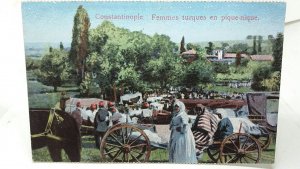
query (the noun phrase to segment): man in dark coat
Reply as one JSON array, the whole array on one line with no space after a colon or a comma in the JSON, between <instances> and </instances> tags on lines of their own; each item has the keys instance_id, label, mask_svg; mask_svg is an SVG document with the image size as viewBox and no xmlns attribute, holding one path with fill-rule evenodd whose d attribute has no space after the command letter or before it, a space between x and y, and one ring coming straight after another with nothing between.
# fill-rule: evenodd
<instances>
[{"instance_id":1,"label":"man in dark coat","mask_svg":"<svg viewBox=\"0 0 300 169\"><path fill-rule=\"evenodd\" d=\"M104 102L100 101L102 102L99 102L99 109L96 114L95 117L94 123L95 133L95 140L96 146L99 150L100 146L101 140L105 134L107 130L111 127L110 121L111 119L111 115L109 111L104 107Z\"/></svg>"}]
</instances>

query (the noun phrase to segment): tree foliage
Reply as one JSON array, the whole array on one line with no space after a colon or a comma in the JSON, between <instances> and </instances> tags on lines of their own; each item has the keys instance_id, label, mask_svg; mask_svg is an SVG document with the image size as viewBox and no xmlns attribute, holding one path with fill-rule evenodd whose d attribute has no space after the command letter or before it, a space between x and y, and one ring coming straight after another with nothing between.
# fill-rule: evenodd
<instances>
[{"instance_id":1,"label":"tree foliage","mask_svg":"<svg viewBox=\"0 0 300 169\"><path fill-rule=\"evenodd\" d=\"M208 47L205 47L206 51L206 54L211 55L212 55L213 49L214 49L214 45L213 42L208 42Z\"/></svg>"},{"instance_id":2,"label":"tree foliage","mask_svg":"<svg viewBox=\"0 0 300 169\"><path fill-rule=\"evenodd\" d=\"M229 69L229 65L227 63L217 62L215 63L213 63L213 69L215 73L219 73L226 74L230 72Z\"/></svg>"},{"instance_id":3,"label":"tree foliage","mask_svg":"<svg viewBox=\"0 0 300 169\"><path fill-rule=\"evenodd\" d=\"M85 65L85 61L88 54L88 35L89 31L90 23L89 17L87 12L83 7L81 4L78 8L74 18L73 32L71 45L71 49L69 55L70 60L71 62L71 66L75 68L77 73L78 79L80 83L84 77Z\"/></svg>"},{"instance_id":4,"label":"tree foliage","mask_svg":"<svg viewBox=\"0 0 300 169\"><path fill-rule=\"evenodd\" d=\"M185 46L185 40L183 35L181 42L180 43L180 54L186 51Z\"/></svg>"},{"instance_id":5,"label":"tree foliage","mask_svg":"<svg viewBox=\"0 0 300 169\"><path fill-rule=\"evenodd\" d=\"M210 63L203 59L198 59L185 67L181 77L182 77L181 82L182 85L188 87L196 87L201 84L209 84L207 83L213 82L214 76L213 71L213 67Z\"/></svg>"},{"instance_id":6,"label":"tree foliage","mask_svg":"<svg viewBox=\"0 0 300 169\"><path fill-rule=\"evenodd\" d=\"M258 43L257 52L260 54L262 51L262 45L263 37L262 36L258 36Z\"/></svg>"},{"instance_id":7,"label":"tree foliage","mask_svg":"<svg viewBox=\"0 0 300 169\"><path fill-rule=\"evenodd\" d=\"M65 81L69 78L70 73L68 62L67 63L68 56L67 52L58 50L53 48L52 52L47 53L49 54L44 55L41 61L40 69L36 72L39 81L40 81L44 84L49 85L54 87L54 91L57 91L57 87L58 87Z\"/></svg>"},{"instance_id":8,"label":"tree foliage","mask_svg":"<svg viewBox=\"0 0 300 169\"><path fill-rule=\"evenodd\" d=\"M271 72L271 67L269 66L262 66L258 67L258 68L254 70L253 74L252 83L251 87L253 90L260 91L266 90L266 86L264 86L262 82L265 80L270 78L271 76L272 70Z\"/></svg>"},{"instance_id":9,"label":"tree foliage","mask_svg":"<svg viewBox=\"0 0 300 169\"><path fill-rule=\"evenodd\" d=\"M273 48L273 53L274 61L272 63L272 67L273 71L277 71L281 72L282 60L283 45L283 41L284 37L282 33L279 33L274 41Z\"/></svg>"},{"instance_id":10,"label":"tree foliage","mask_svg":"<svg viewBox=\"0 0 300 169\"><path fill-rule=\"evenodd\" d=\"M258 54L257 53L256 47L257 49L256 44L256 36L253 36L253 42L252 53L250 54L254 55Z\"/></svg>"},{"instance_id":11,"label":"tree foliage","mask_svg":"<svg viewBox=\"0 0 300 169\"><path fill-rule=\"evenodd\" d=\"M270 78L268 79L263 80L261 85L265 87L267 89L265 90L272 91L279 91L280 87L280 72L278 71L276 71L272 73Z\"/></svg>"},{"instance_id":12,"label":"tree foliage","mask_svg":"<svg viewBox=\"0 0 300 169\"><path fill-rule=\"evenodd\" d=\"M168 36L156 34L151 37L139 31L135 31L131 32L126 29L117 27L110 22L105 21L96 28L90 30L89 36L90 52L87 61L87 69L88 73L92 73L94 84L99 86L101 90L100 91L108 97L112 95L111 91L114 85L117 87L123 87L133 92L135 91L139 91L143 92L147 87L152 86L152 83L158 83L157 88L163 88L169 84L172 77L168 72L174 70L172 66L169 66L179 57L174 55L177 49L176 44L172 42ZM156 81L151 78L157 79L155 72L162 72L158 74L168 78L160 78ZM159 63L154 64L156 62L163 62L163 64ZM161 68L160 66L165 66L166 68ZM153 64L152 67L148 64ZM163 69L166 71L160 71Z\"/></svg>"}]
</instances>

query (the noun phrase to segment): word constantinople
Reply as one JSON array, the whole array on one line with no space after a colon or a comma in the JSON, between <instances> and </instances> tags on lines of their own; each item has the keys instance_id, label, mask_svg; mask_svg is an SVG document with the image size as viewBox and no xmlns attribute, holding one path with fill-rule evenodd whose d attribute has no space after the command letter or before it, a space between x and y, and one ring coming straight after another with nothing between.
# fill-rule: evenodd
<instances>
[{"instance_id":1,"label":"word constantinople","mask_svg":"<svg viewBox=\"0 0 300 169\"><path fill-rule=\"evenodd\" d=\"M184 15L180 16L174 15L164 15L152 14L151 16L151 20L156 21L177 21L181 20L184 21L190 21L194 22L201 21L208 21L206 20L213 21L229 22L238 21L247 21L249 22L254 21L258 21L260 17L256 16L249 16L245 15L241 16L237 16L231 15L233 16L228 15L220 16L194 16ZM109 14L109 15L96 14L95 17L96 19L107 20L127 20L138 21L143 20L146 18L144 16L139 14L133 15L128 15L124 14L120 15Z\"/></svg>"},{"instance_id":2,"label":"word constantinople","mask_svg":"<svg viewBox=\"0 0 300 169\"><path fill-rule=\"evenodd\" d=\"M105 15L97 14L95 15L96 19L109 20L131 20L136 21L145 19L144 18L143 16L139 14L135 15L124 15L126 14L120 15L116 15L110 14L112 15Z\"/></svg>"}]
</instances>

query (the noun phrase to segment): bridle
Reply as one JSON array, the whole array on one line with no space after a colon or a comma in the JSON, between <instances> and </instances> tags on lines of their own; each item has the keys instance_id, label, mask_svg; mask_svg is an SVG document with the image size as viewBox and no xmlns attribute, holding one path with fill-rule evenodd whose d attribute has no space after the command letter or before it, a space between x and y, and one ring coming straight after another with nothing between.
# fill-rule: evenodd
<instances>
[{"instance_id":1,"label":"bridle","mask_svg":"<svg viewBox=\"0 0 300 169\"><path fill-rule=\"evenodd\" d=\"M61 137L54 135L51 129L53 121L56 120L58 124L59 124L64 121L64 118L60 116L60 115L56 113L54 108L51 108L49 114L48 121L46 125L45 131L41 133L31 135L31 138L35 138L44 137L50 138L58 141L64 141L65 139Z\"/></svg>"}]
</instances>

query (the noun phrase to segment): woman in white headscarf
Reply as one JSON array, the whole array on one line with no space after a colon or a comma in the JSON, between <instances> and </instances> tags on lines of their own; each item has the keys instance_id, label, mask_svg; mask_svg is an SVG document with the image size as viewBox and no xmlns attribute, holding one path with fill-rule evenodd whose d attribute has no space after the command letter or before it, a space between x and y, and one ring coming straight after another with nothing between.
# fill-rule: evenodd
<instances>
[{"instance_id":1,"label":"woman in white headscarf","mask_svg":"<svg viewBox=\"0 0 300 169\"><path fill-rule=\"evenodd\" d=\"M188 116L185 111L185 106L182 102L178 101L175 101L174 106L174 110L172 119L170 124L170 128L171 132L169 146L169 162L178 163L197 163L195 144L194 136L193 135L188 123Z\"/></svg>"}]
</instances>

